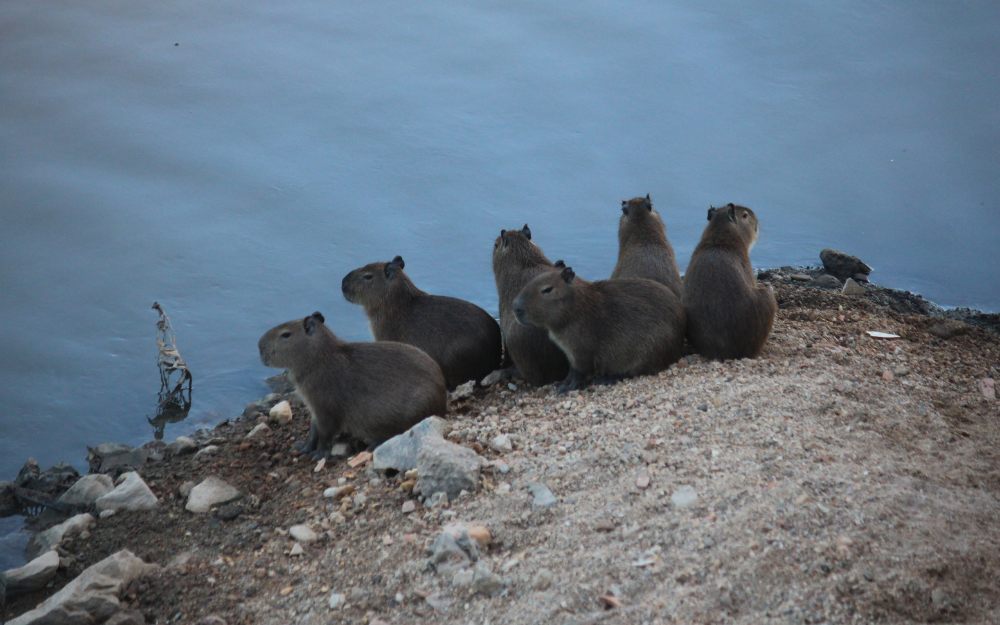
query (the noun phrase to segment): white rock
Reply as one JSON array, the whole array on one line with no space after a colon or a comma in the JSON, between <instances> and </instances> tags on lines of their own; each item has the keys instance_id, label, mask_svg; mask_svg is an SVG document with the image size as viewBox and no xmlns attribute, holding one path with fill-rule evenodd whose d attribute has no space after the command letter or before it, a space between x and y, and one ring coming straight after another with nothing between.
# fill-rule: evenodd
<instances>
[{"instance_id":1,"label":"white rock","mask_svg":"<svg viewBox=\"0 0 1000 625\"><path fill-rule=\"evenodd\" d=\"M475 384L475 380L471 380L456 387L454 392L450 394L450 400L454 401L469 397L473 395Z\"/></svg>"},{"instance_id":2,"label":"white rock","mask_svg":"<svg viewBox=\"0 0 1000 625\"><path fill-rule=\"evenodd\" d=\"M304 543L312 543L318 541L318 534L306 525L293 525L289 530L289 535L297 541Z\"/></svg>"},{"instance_id":3,"label":"white rock","mask_svg":"<svg viewBox=\"0 0 1000 625\"><path fill-rule=\"evenodd\" d=\"M866 292L864 288L851 278L847 278L841 292L845 295L864 295Z\"/></svg>"},{"instance_id":4,"label":"white rock","mask_svg":"<svg viewBox=\"0 0 1000 625\"><path fill-rule=\"evenodd\" d=\"M45 552L55 548L65 539L84 531L96 522L93 516L89 514L80 514L33 536L25 550L26 558L32 559Z\"/></svg>"},{"instance_id":5,"label":"white rock","mask_svg":"<svg viewBox=\"0 0 1000 625\"><path fill-rule=\"evenodd\" d=\"M694 488L688 486L684 486L675 491L671 496L671 500L673 504L680 508L686 508L694 504L698 500L698 495Z\"/></svg>"},{"instance_id":6,"label":"white rock","mask_svg":"<svg viewBox=\"0 0 1000 625\"><path fill-rule=\"evenodd\" d=\"M341 607L345 602L345 595L341 593L332 593L329 598L328 603L330 609L332 610Z\"/></svg>"},{"instance_id":7,"label":"white rock","mask_svg":"<svg viewBox=\"0 0 1000 625\"><path fill-rule=\"evenodd\" d=\"M30 592L44 588L46 584L54 578L59 568L60 561L58 551L50 550L21 567L6 571L3 575L6 579L8 595Z\"/></svg>"},{"instance_id":8,"label":"white rock","mask_svg":"<svg viewBox=\"0 0 1000 625\"><path fill-rule=\"evenodd\" d=\"M210 476L191 490L186 506L187 510L196 513L207 513L214 506L234 500L242 496L238 490L216 476Z\"/></svg>"},{"instance_id":9,"label":"white rock","mask_svg":"<svg viewBox=\"0 0 1000 625\"><path fill-rule=\"evenodd\" d=\"M245 437L245 439L249 439L251 440L265 437L271 431L269 427L264 423L260 423L253 428Z\"/></svg>"},{"instance_id":10,"label":"white rock","mask_svg":"<svg viewBox=\"0 0 1000 625\"><path fill-rule=\"evenodd\" d=\"M94 504L97 499L111 492L114 488L114 483L110 476L102 474L85 475L59 497L58 502L67 505L90 506Z\"/></svg>"},{"instance_id":11,"label":"white rock","mask_svg":"<svg viewBox=\"0 0 1000 625\"><path fill-rule=\"evenodd\" d=\"M209 445L199 450L195 455L195 459L201 459L214 454L218 452L219 447L215 445Z\"/></svg>"},{"instance_id":12,"label":"white rock","mask_svg":"<svg viewBox=\"0 0 1000 625\"><path fill-rule=\"evenodd\" d=\"M288 423L292 420L292 410L289 402L286 400L280 402L271 408L269 412L269 419L279 425L284 425Z\"/></svg>"},{"instance_id":13,"label":"white rock","mask_svg":"<svg viewBox=\"0 0 1000 625\"><path fill-rule=\"evenodd\" d=\"M172 442L168 444L164 447L165 454L177 456L194 453L198 450L198 444L190 438L184 436L180 436Z\"/></svg>"},{"instance_id":14,"label":"white rock","mask_svg":"<svg viewBox=\"0 0 1000 625\"><path fill-rule=\"evenodd\" d=\"M124 474L125 479L112 491L96 500L95 505L98 511L113 509L118 510L142 510L154 508L159 501L142 479L135 471Z\"/></svg>"},{"instance_id":15,"label":"white rock","mask_svg":"<svg viewBox=\"0 0 1000 625\"><path fill-rule=\"evenodd\" d=\"M112 509L108 509L100 512L99 517L101 519L105 519L115 515L116 511L116 510Z\"/></svg>"},{"instance_id":16,"label":"white rock","mask_svg":"<svg viewBox=\"0 0 1000 625\"><path fill-rule=\"evenodd\" d=\"M493 371L481 380L480 385L484 387L489 387L497 383L502 380L505 374L504 370L499 369Z\"/></svg>"},{"instance_id":17,"label":"white rock","mask_svg":"<svg viewBox=\"0 0 1000 625\"><path fill-rule=\"evenodd\" d=\"M289 556L299 556L304 554L304 549L300 542L295 542L289 552Z\"/></svg>"},{"instance_id":18,"label":"white rock","mask_svg":"<svg viewBox=\"0 0 1000 625\"><path fill-rule=\"evenodd\" d=\"M191 481L186 481L179 487L178 491L180 496L185 499L189 496L192 489L196 486L195 482Z\"/></svg>"},{"instance_id":19,"label":"white rock","mask_svg":"<svg viewBox=\"0 0 1000 625\"><path fill-rule=\"evenodd\" d=\"M499 453L510 453L513 449L512 443L509 437L505 434L499 434L491 440L489 444L490 448Z\"/></svg>"}]
</instances>

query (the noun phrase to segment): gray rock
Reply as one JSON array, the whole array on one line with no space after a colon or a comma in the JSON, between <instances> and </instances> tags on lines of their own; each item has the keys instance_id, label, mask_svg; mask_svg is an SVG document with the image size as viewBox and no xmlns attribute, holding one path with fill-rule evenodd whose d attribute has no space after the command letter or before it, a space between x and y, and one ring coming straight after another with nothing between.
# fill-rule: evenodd
<instances>
[{"instance_id":1,"label":"gray rock","mask_svg":"<svg viewBox=\"0 0 1000 625\"><path fill-rule=\"evenodd\" d=\"M673 504L679 508L686 508L691 506L698 500L698 495L695 489L689 486L683 486L672 494L670 498Z\"/></svg>"},{"instance_id":2,"label":"gray rock","mask_svg":"<svg viewBox=\"0 0 1000 625\"><path fill-rule=\"evenodd\" d=\"M3 575L7 583L6 591L8 596L35 591L45 587L55 576L59 568L59 554L54 550L50 550L37 557L22 567L6 571Z\"/></svg>"},{"instance_id":3,"label":"gray rock","mask_svg":"<svg viewBox=\"0 0 1000 625\"><path fill-rule=\"evenodd\" d=\"M20 505L14 494L15 485L11 482L0 481L0 517L6 517L14 514L20 510Z\"/></svg>"},{"instance_id":4,"label":"gray rock","mask_svg":"<svg viewBox=\"0 0 1000 625\"><path fill-rule=\"evenodd\" d=\"M243 418L250 418L259 413L265 415L267 415L272 407L283 399L281 395L276 393L272 393L246 406L242 414Z\"/></svg>"},{"instance_id":5,"label":"gray rock","mask_svg":"<svg viewBox=\"0 0 1000 625\"><path fill-rule=\"evenodd\" d=\"M532 581L531 586L534 590L541 591L547 590L554 583L555 578L552 572L546 568L541 568L535 575Z\"/></svg>"},{"instance_id":6,"label":"gray rock","mask_svg":"<svg viewBox=\"0 0 1000 625\"><path fill-rule=\"evenodd\" d=\"M243 514L244 510L241 506L233 504L228 504L220 507L217 511L217 517L222 520L226 521L230 521L234 520Z\"/></svg>"},{"instance_id":7,"label":"gray rock","mask_svg":"<svg viewBox=\"0 0 1000 625\"><path fill-rule=\"evenodd\" d=\"M68 490L59 497L58 502L63 504L77 506L93 506L97 499L111 492L114 488L114 482L108 475L100 474L91 474L81 478Z\"/></svg>"},{"instance_id":8,"label":"gray rock","mask_svg":"<svg viewBox=\"0 0 1000 625\"><path fill-rule=\"evenodd\" d=\"M264 437L271 432L270 427L265 423L260 423L251 429L251 430L245 437L245 439L250 440L259 439Z\"/></svg>"},{"instance_id":9,"label":"gray rock","mask_svg":"<svg viewBox=\"0 0 1000 625\"><path fill-rule=\"evenodd\" d=\"M503 580L491 570L487 562L483 561L479 561L475 566L474 571L474 577L472 583L472 593L488 596L494 596L503 590L504 586Z\"/></svg>"},{"instance_id":10,"label":"gray rock","mask_svg":"<svg viewBox=\"0 0 1000 625\"><path fill-rule=\"evenodd\" d=\"M219 448L217 445L207 445L196 453L194 457L195 460L198 461L204 460L218 452Z\"/></svg>"},{"instance_id":11,"label":"gray rock","mask_svg":"<svg viewBox=\"0 0 1000 625\"><path fill-rule=\"evenodd\" d=\"M65 539L86 530L96 522L93 516L89 514L79 514L61 523L35 535L31 539L25 549L25 557L30 561L43 553L56 548Z\"/></svg>"},{"instance_id":12,"label":"gray rock","mask_svg":"<svg viewBox=\"0 0 1000 625\"><path fill-rule=\"evenodd\" d=\"M447 441L442 438L430 436L424 438L419 448L416 467L419 475L418 487L424 496L428 497L438 492L445 492L450 500L455 500L463 490L471 493L477 491L479 486L479 478L483 460L480 456L470 449Z\"/></svg>"},{"instance_id":13,"label":"gray rock","mask_svg":"<svg viewBox=\"0 0 1000 625\"><path fill-rule=\"evenodd\" d=\"M293 525L289 530L289 535L295 540L302 543L312 543L317 541L319 537L318 534L306 525Z\"/></svg>"},{"instance_id":14,"label":"gray rock","mask_svg":"<svg viewBox=\"0 0 1000 625\"><path fill-rule=\"evenodd\" d=\"M120 610L119 594L131 581L154 573L159 567L147 564L127 550L123 550L85 569L79 576L34 609L8 622L7 625L69 625L103 623Z\"/></svg>"},{"instance_id":15,"label":"gray rock","mask_svg":"<svg viewBox=\"0 0 1000 625\"><path fill-rule=\"evenodd\" d=\"M558 499L553 494L546 484L539 482L533 482L528 485L528 490L533 496L532 507L535 509L542 509L547 508L554 504L558 503Z\"/></svg>"},{"instance_id":16,"label":"gray rock","mask_svg":"<svg viewBox=\"0 0 1000 625\"><path fill-rule=\"evenodd\" d=\"M123 475L124 479L114 490L96 500L95 506L98 511L111 510L147 510L156 507L158 500L137 472L130 472Z\"/></svg>"},{"instance_id":17,"label":"gray rock","mask_svg":"<svg viewBox=\"0 0 1000 625\"><path fill-rule=\"evenodd\" d=\"M866 276L874 270L858 258L828 247L820 252L820 258L826 271L830 274L842 280L853 277L857 274L862 274Z\"/></svg>"},{"instance_id":18,"label":"gray rock","mask_svg":"<svg viewBox=\"0 0 1000 625\"><path fill-rule=\"evenodd\" d=\"M240 497L241 493L238 490L216 476L211 476L191 489L186 506L187 511L198 513L207 513L214 506L230 502Z\"/></svg>"},{"instance_id":19,"label":"gray rock","mask_svg":"<svg viewBox=\"0 0 1000 625\"><path fill-rule=\"evenodd\" d=\"M33 458L29 458L22 467L14 481L15 486L20 487L28 487L25 485L36 481L40 474L40 469L37 461Z\"/></svg>"},{"instance_id":20,"label":"gray rock","mask_svg":"<svg viewBox=\"0 0 1000 625\"><path fill-rule=\"evenodd\" d=\"M499 453L510 453L513 449L512 443L509 437L505 434L499 434L492 439L489 444L490 448Z\"/></svg>"},{"instance_id":21,"label":"gray rock","mask_svg":"<svg viewBox=\"0 0 1000 625\"><path fill-rule=\"evenodd\" d=\"M373 465L376 470L383 470L391 469L401 472L412 470L417 467L417 457L421 443L426 437L442 438L447 422L439 417L433 416L425 419L402 434L392 437L377 448L373 454Z\"/></svg>"},{"instance_id":22,"label":"gray rock","mask_svg":"<svg viewBox=\"0 0 1000 625\"><path fill-rule=\"evenodd\" d=\"M74 467L65 462L61 462L35 476L26 478L22 487L26 489L50 495L58 495L66 490L80 478L79 474Z\"/></svg>"},{"instance_id":23,"label":"gray rock","mask_svg":"<svg viewBox=\"0 0 1000 625\"><path fill-rule=\"evenodd\" d=\"M198 444L193 440L184 436L180 436L164 448L164 451L167 456L177 456L195 453L198 449Z\"/></svg>"},{"instance_id":24,"label":"gray rock","mask_svg":"<svg viewBox=\"0 0 1000 625\"><path fill-rule=\"evenodd\" d=\"M507 376L507 370L499 369L493 371L481 380L480 385L484 387L489 387L500 382L502 380Z\"/></svg>"},{"instance_id":25,"label":"gray rock","mask_svg":"<svg viewBox=\"0 0 1000 625\"><path fill-rule=\"evenodd\" d=\"M453 576L455 572L468 566L479 559L478 543L469 537L467 531L461 530L458 539L447 533L440 534L434 541L427 551L430 557L427 563L429 568L446 577Z\"/></svg>"},{"instance_id":26,"label":"gray rock","mask_svg":"<svg viewBox=\"0 0 1000 625\"><path fill-rule=\"evenodd\" d=\"M475 575L474 571L470 569L462 569L454 574L452 581L452 585L459 588L469 588L472 586Z\"/></svg>"},{"instance_id":27,"label":"gray rock","mask_svg":"<svg viewBox=\"0 0 1000 625\"><path fill-rule=\"evenodd\" d=\"M195 482L191 481L187 481L182 483L178 490L179 494L182 498L188 498L192 489L196 486Z\"/></svg>"},{"instance_id":28,"label":"gray rock","mask_svg":"<svg viewBox=\"0 0 1000 625\"><path fill-rule=\"evenodd\" d=\"M953 338L957 336L966 334L969 330L969 326L964 322L956 320L946 320L935 324L928 329L928 333L945 340Z\"/></svg>"},{"instance_id":29,"label":"gray rock","mask_svg":"<svg viewBox=\"0 0 1000 625\"><path fill-rule=\"evenodd\" d=\"M90 452L88 458L92 472L107 473L116 473L128 470L141 468L146 463L150 454L149 450L116 443L104 443L95 448L88 448Z\"/></svg>"},{"instance_id":30,"label":"gray rock","mask_svg":"<svg viewBox=\"0 0 1000 625\"><path fill-rule=\"evenodd\" d=\"M454 401L464 399L472 396L474 392L475 382L474 380L470 380L456 387L454 391L450 395L450 400Z\"/></svg>"},{"instance_id":31,"label":"gray rock","mask_svg":"<svg viewBox=\"0 0 1000 625\"><path fill-rule=\"evenodd\" d=\"M345 602L345 595L341 593L332 593L328 600L328 605L331 610L341 607Z\"/></svg>"},{"instance_id":32,"label":"gray rock","mask_svg":"<svg viewBox=\"0 0 1000 625\"><path fill-rule=\"evenodd\" d=\"M842 291L841 291L843 295L864 295L866 292L864 288L854 280L849 277L845 282Z\"/></svg>"},{"instance_id":33,"label":"gray rock","mask_svg":"<svg viewBox=\"0 0 1000 625\"><path fill-rule=\"evenodd\" d=\"M841 286L841 282L834 276L828 274L824 274L819 276L814 280L815 284L824 288L839 289Z\"/></svg>"},{"instance_id":34,"label":"gray rock","mask_svg":"<svg viewBox=\"0 0 1000 625\"><path fill-rule=\"evenodd\" d=\"M425 500L424 505L425 508L430 509L441 507L446 507L449 502L447 493L443 492L436 492Z\"/></svg>"},{"instance_id":35,"label":"gray rock","mask_svg":"<svg viewBox=\"0 0 1000 625\"><path fill-rule=\"evenodd\" d=\"M287 371L267 378L265 381L272 393L280 395L286 395L295 392L295 385Z\"/></svg>"},{"instance_id":36,"label":"gray rock","mask_svg":"<svg viewBox=\"0 0 1000 625\"><path fill-rule=\"evenodd\" d=\"M790 276L792 280L805 282L809 282L813 281L813 278L807 274L795 273Z\"/></svg>"}]
</instances>

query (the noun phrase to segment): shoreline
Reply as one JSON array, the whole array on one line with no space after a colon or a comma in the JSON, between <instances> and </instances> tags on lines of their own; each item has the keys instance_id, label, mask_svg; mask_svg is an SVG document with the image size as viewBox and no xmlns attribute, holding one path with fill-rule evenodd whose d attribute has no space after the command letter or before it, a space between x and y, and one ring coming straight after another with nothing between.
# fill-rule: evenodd
<instances>
[{"instance_id":1,"label":"shoreline","mask_svg":"<svg viewBox=\"0 0 1000 625\"><path fill-rule=\"evenodd\" d=\"M673 388L672 384L680 377L689 378L696 386L704 383L702 379L716 376L719 371L732 371L735 377L740 378L740 371L758 372L765 376L756 381L747 383L751 386L765 384L768 376L775 376L766 370L789 369L789 361L802 359L809 368L816 359L822 360L823 367L837 368L841 377L849 374L851 362L862 357L852 354L852 350L860 352L862 347L888 351L874 362L891 361L899 356L898 351L904 346L919 351L924 349L943 349L946 352L956 344L966 345L973 340L974 344L997 346L1000 333L999 315L961 309L946 310L910 293L876 286L867 286L868 292L862 296L839 296L836 292L810 284L802 275L814 276L809 272L823 272L814 268L783 268L775 270L758 270L758 277L762 282L773 284L779 296L779 320L781 325L776 324L776 331L770 340L764 355L759 360L708 364L692 356L660 375L633 380L609 388L593 389L568 397L552 397L551 388L534 389L514 384L516 391L495 383L489 390L477 386L469 398L454 400L448 417L451 432L447 438L473 449L477 453L491 459L490 463L509 458L511 462L490 465L483 478L483 491L471 497L465 504L425 512L423 523L416 523L414 517L399 516L398 509L403 500L411 500L399 488L402 476L392 477L368 470L364 478L358 477L363 471L345 467L344 462L329 462L329 469L312 474L312 462L290 457L286 448L292 439L303 434L307 419L302 406L293 402L292 404L296 418L286 426L277 426L267 435L267 440L251 444L244 437L259 420L268 421L266 413L269 405L277 402L272 395L251 404L241 417L225 421L209 431L199 431L192 437L200 453L189 456L162 454L162 444L152 445L140 471L158 497L162 513L120 513L98 521L97 527L89 533L91 547L71 544L72 547L82 549L77 555L84 556L64 569L58 575L69 578L75 567L94 560L102 545L124 545L127 542L122 536L114 536L116 531L122 531L125 517L167 514L171 520L166 527L177 525L197 535L209 534L226 525L235 525L237 521L220 521L218 515L208 519L173 509L184 502L176 493L180 485L179 477L189 477L213 471L233 474L232 478L244 483L239 488L244 491L244 501L258 496L264 503L255 511L248 505L242 514L245 517L258 517L267 521L251 521L250 524L258 523L258 527L250 529L246 537L253 545L260 545L264 555L270 554L279 560L285 558L288 562L296 562L299 556L283 556L270 547L279 544L287 545L287 534L280 533L284 524L275 510L268 510L277 500L291 506L299 494L305 500L314 500L322 489L310 486L316 480L338 485L342 478L346 483L358 483L358 492L372 492L367 505L364 502L360 506L348 506L345 510L343 501L340 502L340 508L329 510L333 503L317 506L327 501L321 497L304 516L318 531L325 524L322 534L331 534L327 539L316 544L323 548L336 538L344 538L343 532L358 530L354 517L343 513L356 508L366 511L358 520L371 516L371 521L396 543L407 542L399 538L400 535L389 528L400 523L408 523L417 535L429 539L437 531L428 532L427 527L442 528L457 517L466 515L463 511L459 515L447 515L468 506L471 510L492 508L503 510L515 492L521 492L525 484L509 479L508 476L519 475L521 472L513 460L522 452L527 452L527 457L519 461L531 465L535 457L533 446L540 444L543 448L553 445L545 434L547 421L533 424L531 419L511 418L518 410L532 417L523 406L539 406L534 409L548 413L552 409L557 416L567 412L558 408L566 404L600 404L600 411L627 414L635 410L641 410L643 405L651 405L648 397L658 384ZM729 402L724 396L728 391L721 387L715 399L706 403L682 408L685 405L684 395L689 394L682 385L669 394L669 403L674 407L665 411L660 428L665 428L663 432L681 427L680 422L705 418ZM850 333L834 333L842 338L814 340L799 343L797 337L815 327L835 328L838 324L857 325L853 318L881 321L885 327L870 329L894 331L902 337L894 346L891 341L882 343ZM850 399L854 387L868 384L868 377L877 380L876 384L891 384L894 381L909 386L917 379L917 369L933 366L920 359L907 359L903 366L883 367L878 375L865 374L862 380L847 383L842 391L834 382L831 388L822 392ZM462 433L479 428L475 424L483 420L492 423L505 413L510 415L506 426L502 425L502 420L491 428L511 430L514 442L511 452L499 453L489 447L490 440L474 434L471 439ZM516 557L517 541L511 546L495 540L488 544L488 554L498 553L493 558L494 568L510 587L533 588L534 579L517 581L516 576L499 573L508 562L504 558ZM653 473L653 483L660 479L655 474L665 470L675 482L678 477L687 477L689 474L683 471L688 461L668 461L659 466L657 461L645 463L647 473ZM935 320L960 320L970 326L946 339L931 337L927 333ZM243 582L262 588L268 585L267 582L280 577L295 576L295 573L279 573L277 569L264 567L264 578L257 574L262 569L259 566L250 567L248 573L250 582ZM16 604L9 603L0 614L10 616L8 609L26 607L46 592L13 599ZM959 408L960 413L968 410L979 410L980 404L975 401L975 388L964 388L961 393L971 398L965 402L968 406ZM574 439L581 424L571 420L559 432L564 441ZM528 518L522 521L522 513L513 515L513 525L526 531L532 527L533 512L529 513ZM158 554L154 548L144 555L169 569L169 558L166 557L170 550ZM984 358L984 371L997 378L995 354L992 359L993 370L988 369L992 352L987 347ZM847 411L842 416L836 408L820 411L819 417L832 417L835 421L841 421L851 413ZM388 498L394 506L391 518L384 517L390 511L374 507L380 498ZM536 436L524 438L513 433L520 427L536 428L541 431ZM629 525L616 521L610 534L621 535L627 543L630 536L624 536ZM177 583L184 575L176 575L175 572L162 572L160 582ZM869 428L878 418L852 418L858 428ZM732 466L723 476L707 471L706 478L731 478L739 474ZM410 594L404 594L404 602L418 612L424 610ZM624 397L615 409L603 408L607 397ZM599 425L613 418L606 414L586 413L592 416L583 419L594 419ZM573 445L557 445L560 448L568 448L568 451L556 451L556 458L574 454ZM377 604L380 610L394 611L393 598ZM324 556L313 545L308 552L310 559L321 560ZM740 603L739 592L732 588L728 602L734 605ZM997 415L995 399L992 404L982 404L987 414ZM932 409L946 421L950 418L947 407ZM211 573L211 568L202 568L204 563L195 568L196 576ZM792 387L812 388L813 382L790 382ZM242 621L236 612L227 612L227 617L236 618L236 622L267 622L263 620ZM780 423L788 419L780 414L770 415L764 421L775 420ZM497 495L496 490L506 483L510 495ZM675 510L685 524L686 507ZM151 606L166 597L156 600L156 592L150 589ZM992 423L978 424L994 433L995 418ZM763 462L772 466L780 465L782 460L774 461L774 457ZM945 373L946 386L955 384L947 376L955 377L955 374ZM183 587L197 597L198 591L185 583ZM635 457L623 463L626 468L635 465ZM696 483L702 476L698 469L692 474ZM234 474L232 468L237 465L247 470ZM685 446L681 439L692 434L675 437L678 445ZM648 493L641 486L638 495L640 500ZM244 597L244 605L261 603ZM710 461L716 458L717 446L707 458ZM334 515L345 517L344 522L333 522ZM906 416L924 418L918 410ZM429 583L436 588L440 581L436 576ZM263 473L266 479L260 485L257 473ZM708 516L720 515L717 505ZM366 599L364 601L347 601L350 604L372 603ZM262 526L273 528L270 531L256 532ZM498 529L488 523L486 525L495 535ZM676 584L677 578L684 577L683 571L671 580ZM158 524L143 521L143 528ZM498 598L484 598L482 601L496 602ZM958 433L958 439L967 439L971 437ZM555 478L558 486L566 476ZM636 490L636 486L626 487L628 493ZM335 472L341 476L334 478L326 473ZM732 392L740 392L739 384L733 387ZM301 565L289 564L288 571ZM206 448L215 447L215 451L205 453ZM272 493L272 487L279 487L279 493ZM500 497L501 504L490 500ZM604 535L604 530L597 530L597 535ZM285 546L276 551L283 552L288 550ZM787 390L788 384L776 388ZM769 410L765 406L760 408L763 413ZM156 584L151 581L148 584L151 589ZM933 378L928 378L929 384L935 383ZM279 592L276 605L281 604ZM354 563L364 569L364 563ZM441 616L453 614L447 610ZM661 445L652 446L656 452ZM274 494L269 500L264 495ZM680 419L676 413L685 413ZM888 427L883 439L892 428ZM812 452L811 448L799 451ZM608 496L614 497L615 489ZM957 422L965 423L956 416ZM284 591L289 585L277 590ZM722 398L721 406L716 400ZM782 426L776 426L779 433ZM295 482L289 490L289 483ZM439 589L446 594L450 591ZM796 274L798 278L792 278L791 275ZM565 505L567 497L562 497ZM934 403L928 400L927 406ZM250 476L248 479L237 476ZM389 544L381 545L388 549ZM703 431L709 424L702 426ZM409 573L402 577L413 576ZM136 600L141 607L142 601ZM195 605L194 599L189 605ZM806 401L811 406L814 402ZM66 550L69 555L73 550ZM506 466L506 472L501 467Z\"/></svg>"}]
</instances>

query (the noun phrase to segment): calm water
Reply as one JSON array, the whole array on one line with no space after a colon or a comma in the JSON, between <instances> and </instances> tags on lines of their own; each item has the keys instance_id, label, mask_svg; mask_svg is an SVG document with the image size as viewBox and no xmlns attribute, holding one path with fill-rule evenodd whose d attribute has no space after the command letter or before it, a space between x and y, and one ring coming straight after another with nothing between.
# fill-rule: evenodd
<instances>
[{"instance_id":1,"label":"calm water","mask_svg":"<svg viewBox=\"0 0 1000 625\"><path fill-rule=\"evenodd\" d=\"M35 456L44 467L65 458L84 470L84 445L110 441L138 444L151 439L158 381L153 300L163 303L176 328L179 349L195 374L193 408L186 422L166 427L166 440L233 415L266 390L255 347L258 336L274 324L320 310L344 339L368 339L363 313L339 295L340 278L353 267L402 254L412 279L427 291L466 298L497 312L490 262L492 241L501 229L529 223L540 246L590 279L607 276L615 260L620 199L649 193L663 216L683 269L702 229L709 203L742 202L757 211L763 232L752 258L758 267L818 262L819 249L833 245L871 263L877 283L914 290L944 305L1000 309L1000 105L1000 6L993 2L594 2L499 2L119 1L84 2L7 0L0 7L0 479L12 479L26 457Z\"/></svg>"}]
</instances>

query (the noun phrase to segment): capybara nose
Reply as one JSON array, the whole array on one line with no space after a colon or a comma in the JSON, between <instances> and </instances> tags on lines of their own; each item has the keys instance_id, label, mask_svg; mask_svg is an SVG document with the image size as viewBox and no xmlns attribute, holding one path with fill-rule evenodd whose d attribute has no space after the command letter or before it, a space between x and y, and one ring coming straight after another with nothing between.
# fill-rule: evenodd
<instances>
[{"instance_id":1,"label":"capybara nose","mask_svg":"<svg viewBox=\"0 0 1000 625\"><path fill-rule=\"evenodd\" d=\"M348 291L349 277L350 276L345 276L342 281L342 292L346 293Z\"/></svg>"}]
</instances>

